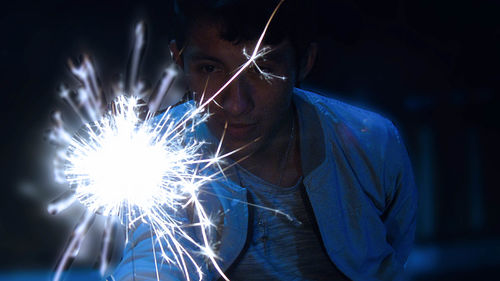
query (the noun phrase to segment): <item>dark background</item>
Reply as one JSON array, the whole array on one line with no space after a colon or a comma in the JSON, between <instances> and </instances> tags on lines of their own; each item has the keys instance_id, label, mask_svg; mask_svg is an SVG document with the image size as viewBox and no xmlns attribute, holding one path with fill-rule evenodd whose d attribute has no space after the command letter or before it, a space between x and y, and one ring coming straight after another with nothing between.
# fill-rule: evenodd
<instances>
[{"instance_id":1,"label":"dark background","mask_svg":"<svg viewBox=\"0 0 500 281\"><path fill-rule=\"evenodd\" d=\"M321 49L316 67L303 86L371 110L377 111L393 120L403 135L413 164L420 195L416 246L408 262L408 270L415 280L495 280L500 272L500 219L498 171L500 134L498 125L500 45L500 1L469 1L389 0L321 1L319 12ZM52 184L51 159L53 151L44 139L44 131L49 128L49 112L64 105L57 97L57 88L63 82L72 81L65 62L83 53L91 53L104 82L125 71L133 26L141 18L149 23L149 42L143 75L154 82L168 59L168 4L161 4L89 0L77 1L16 2L2 5L0 16L0 74L2 150L2 179L0 198L0 275L16 272L45 272L53 267L75 222L69 214L54 218L46 214L46 203L60 193L63 187ZM79 264L83 266L94 262L91 258Z\"/></svg>"}]
</instances>

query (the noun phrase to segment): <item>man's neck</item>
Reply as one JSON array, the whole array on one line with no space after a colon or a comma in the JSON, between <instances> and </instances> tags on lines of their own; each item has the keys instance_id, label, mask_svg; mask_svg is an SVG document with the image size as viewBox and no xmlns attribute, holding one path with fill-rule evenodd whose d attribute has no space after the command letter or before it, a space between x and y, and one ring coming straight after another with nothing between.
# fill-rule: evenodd
<instances>
[{"instance_id":1,"label":"man's neck","mask_svg":"<svg viewBox=\"0 0 500 281\"><path fill-rule=\"evenodd\" d=\"M283 126L283 129L261 149L257 151L239 164L255 175L266 181L279 186L293 186L302 175L300 153L299 129L296 114L291 113L289 118L284 122L289 126Z\"/></svg>"}]
</instances>

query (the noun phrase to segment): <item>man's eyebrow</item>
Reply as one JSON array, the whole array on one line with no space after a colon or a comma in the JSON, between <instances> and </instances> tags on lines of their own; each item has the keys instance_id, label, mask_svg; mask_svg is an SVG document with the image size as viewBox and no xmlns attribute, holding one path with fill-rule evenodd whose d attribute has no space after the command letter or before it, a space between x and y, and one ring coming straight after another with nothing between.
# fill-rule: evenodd
<instances>
[{"instance_id":1,"label":"man's eyebrow","mask_svg":"<svg viewBox=\"0 0 500 281\"><path fill-rule=\"evenodd\" d=\"M257 61L267 61L278 62L282 60L283 60L284 56L282 53L276 52L271 51L270 53L264 55L260 58L257 59Z\"/></svg>"},{"instance_id":2,"label":"man's eyebrow","mask_svg":"<svg viewBox=\"0 0 500 281\"><path fill-rule=\"evenodd\" d=\"M261 62L265 61L278 62L283 60L286 55L281 52L282 48L283 47L279 46L275 48L273 48L266 54L261 57L259 57L255 60ZM189 55L191 59L191 60L195 61L208 60L223 64L222 60L218 58L199 51L194 51Z\"/></svg>"},{"instance_id":3,"label":"man's eyebrow","mask_svg":"<svg viewBox=\"0 0 500 281\"><path fill-rule=\"evenodd\" d=\"M267 61L278 62L283 60L286 55L281 51L283 50L282 46L277 46L279 47L272 48L272 46L268 53L257 59L257 61Z\"/></svg>"},{"instance_id":4,"label":"man's eyebrow","mask_svg":"<svg viewBox=\"0 0 500 281\"><path fill-rule=\"evenodd\" d=\"M195 52L190 55L191 59L197 61L204 60L208 60L213 61L218 63L222 63L223 62L219 59L215 57L208 55L204 53L199 52Z\"/></svg>"}]
</instances>

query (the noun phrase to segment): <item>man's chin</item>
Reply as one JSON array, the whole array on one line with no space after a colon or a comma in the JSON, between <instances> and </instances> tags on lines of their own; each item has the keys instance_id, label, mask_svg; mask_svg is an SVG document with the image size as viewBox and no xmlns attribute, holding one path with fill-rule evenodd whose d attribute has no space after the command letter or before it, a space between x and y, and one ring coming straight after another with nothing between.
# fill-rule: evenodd
<instances>
[{"instance_id":1,"label":"man's chin","mask_svg":"<svg viewBox=\"0 0 500 281\"><path fill-rule=\"evenodd\" d=\"M253 139L249 141L245 140L246 141L238 141L234 140L228 141L225 138L222 145L224 149L224 154L229 153L233 153L229 156L232 160L236 161L240 160L249 156L253 153L258 149L258 145Z\"/></svg>"}]
</instances>

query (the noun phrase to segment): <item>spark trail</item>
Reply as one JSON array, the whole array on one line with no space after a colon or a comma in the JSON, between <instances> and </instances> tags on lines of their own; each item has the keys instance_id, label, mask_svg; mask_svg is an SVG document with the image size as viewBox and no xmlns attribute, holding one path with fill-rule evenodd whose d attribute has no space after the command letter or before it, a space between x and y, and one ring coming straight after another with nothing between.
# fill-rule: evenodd
<instances>
[{"instance_id":1,"label":"spark trail","mask_svg":"<svg viewBox=\"0 0 500 281\"><path fill-rule=\"evenodd\" d=\"M145 92L138 77L141 54L145 44L144 39L145 25L139 22L135 30L135 42L127 77L126 90L121 86L115 88L114 99L108 106L90 57L84 56L82 62L77 65L70 61L68 67L81 84L76 90L61 87L60 95L71 107L84 125L74 136L66 129L59 111L53 115L54 126L49 135L50 141L58 148L54 164L56 181L69 184L69 190L48 206L48 211L53 214L61 212L77 201L86 207L56 267L53 280L60 280L64 271L77 256L84 238L95 219L96 214L106 217L100 261L100 273L105 274L108 269L114 222L117 218L125 226L128 242L128 232L136 227L137 223L149 224L153 248L160 248L161 259L178 267L189 281L188 263L194 267L201 281L203 277L201 267L196 263L193 252L179 238L189 243L209 260L223 278L228 280L217 263L215 254L208 238L208 231L213 224L198 197L201 187L222 174L221 161L226 157L246 147L225 154L221 153L223 135L214 156L207 157L204 151L205 142L189 137L191 131L208 119L207 106L235 79L249 66L255 65L266 81L273 78L285 79L260 70L255 61L270 51L267 47L261 48L262 41L273 17L284 0L281 0L271 15L251 54L244 53L247 60L224 85L206 100L189 108L181 118L170 113L171 107L159 117L154 117L178 74L174 66L167 67L153 92ZM185 222L174 215L188 207L193 209L198 221L191 224L199 227L203 241L197 241L186 232ZM158 265L155 263L157 280L159 280ZM216 171L210 174L205 173L211 167ZM150 97L146 104L141 99L146 96Z\"/></svg>"}]
</instances>

